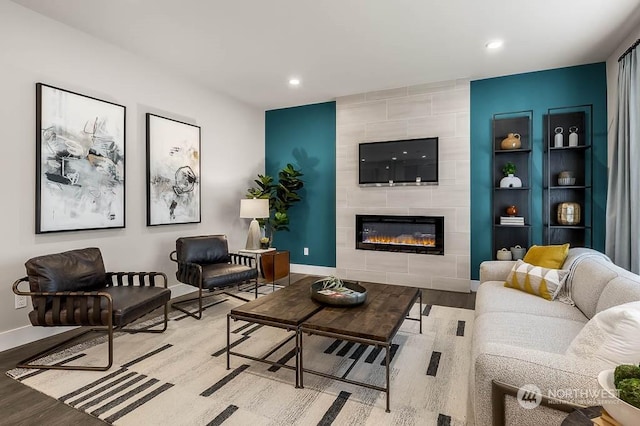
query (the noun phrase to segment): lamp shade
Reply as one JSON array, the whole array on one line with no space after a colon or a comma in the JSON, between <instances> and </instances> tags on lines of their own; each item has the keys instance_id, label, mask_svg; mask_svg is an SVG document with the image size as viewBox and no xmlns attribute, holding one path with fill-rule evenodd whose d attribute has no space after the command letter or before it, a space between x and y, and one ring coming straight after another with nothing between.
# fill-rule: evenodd
<instances>
[{"instance_id":1,"label":"lamp shade","mask_svg":"<svg viewBox=\"0 0 640 426\"><path fill-rule=\"evenodd\" d=\"M252 199L242 199L240 206L240 218L265 218L269 217L269 199L260 199L254 198Z\"/></svg>"}]
</instances>

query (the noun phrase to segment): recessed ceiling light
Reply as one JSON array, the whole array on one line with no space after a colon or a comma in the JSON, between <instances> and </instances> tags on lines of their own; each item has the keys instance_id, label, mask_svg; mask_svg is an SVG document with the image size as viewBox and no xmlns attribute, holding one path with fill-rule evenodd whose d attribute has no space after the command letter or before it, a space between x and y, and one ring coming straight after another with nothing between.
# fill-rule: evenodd
<instances>
[{"instance_id":1,"label":"recessed ceiling light","mask_svg":"<svg viewBox=\"0 0 640 426\"><path fill-rule=\"evenodd\" d=\"M489 49L497 49L503 46L503 41L501 40L492 40L486 44L486 48Z\"/></svg>"},{"instance_id":2,"label":"recessed ceiling light","mask_svg":"<svg viewBox=\"0 0 640 426\"><path fill-rule=\"evenodd\" d=\"M407 152L408 151L403 151L403 155L404 153L406 156Z\"/></svg>"},{"instance_id":3,"label":"recessed ceiling light","mask_svg":"<svg viewBox=\"0 0 640 426\"><path fill-rule=\"evenodd\" d=\"M392 160L397 160L397 158L396 157L392 157Z\"/></svg>"},{"instance_id":4,"label":"recessed ceiling light","mask_svg":"<svg viewBox=\"0 0 640 426\"><path fill-rule=\"evenodd\" d=\"M426 155L422 155L422 158L426 158Z\"/></svg>"},{"instance_id":5,"label":"recessed ceiling light","mask_svg":"<svg viewBox=\"0 0 640 426\"><path fill-rule=\"evenodd\" d=\"M361 161L364 162L365 162L365 158L362 158Z\"/></svg>"},{"instance_id":6,"label":"recessed ceiling light","mask_svg":"<svg viewBox=\"0 0 640 426\"><path fill-rule=\"evenodd\" d=\"M289 85L294 86L299 86L301 82L300 79L296 78L291 78L289 81Z\"/></svg>"}]
</instances>

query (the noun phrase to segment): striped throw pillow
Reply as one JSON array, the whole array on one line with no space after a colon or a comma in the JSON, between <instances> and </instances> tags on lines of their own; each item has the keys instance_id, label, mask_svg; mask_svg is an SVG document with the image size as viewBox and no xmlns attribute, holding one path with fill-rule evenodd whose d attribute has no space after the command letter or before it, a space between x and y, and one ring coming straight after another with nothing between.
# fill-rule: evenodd
<instances>
[{"instance_id":1,"label":"striped throw pillow","mask_svg":"<svg viewBox=\"0 0 640 426\"><path fill-rule=\"evenodd\" d=\"M518 260L512 269L503 286L520 290L543 298L549 300L554 300L565 281L569 272L568 270L551 269L532 265L521 260Z\"/></svg>"}]
</instances>

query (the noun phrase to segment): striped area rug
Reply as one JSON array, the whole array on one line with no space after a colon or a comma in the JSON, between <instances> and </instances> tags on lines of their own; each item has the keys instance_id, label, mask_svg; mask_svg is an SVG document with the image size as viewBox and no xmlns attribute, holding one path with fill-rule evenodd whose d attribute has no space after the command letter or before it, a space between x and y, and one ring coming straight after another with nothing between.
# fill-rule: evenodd
<instances>
[{"instance_id":1,"label":"striped area rug","mask_svg":"<svg viewBox=\"0 0 640 426\"><path fill-rule=\"evenodd\" d=\"M304 375L304 389L295 389L294 371L235 357L231 357L231 370L226 370L226 313L243 302L226 297L207 309L201 321L176 314L170 319L168 330L162 334L121 334L115 339L113 367L108 372L10 370L9 376L68 405L111 424L126 425L152 424L157 425L331 425L466 425L468 385L473 314L472 310L423 305L423 334L419 334L417 321L405 321L393 342L391 378L391 413L385 413L385 393L309 374ZM304 367L380 386L385 384L384 351L368 346L317 336L304 336ZM238 321L232 323L232 339L236 351L294 366L294 335L283 330ZM48 357L47 362L68 364L79 363L100 365L106 358L106 344L104 340L90 342ZM410 315L417 316L419 309L417 304Z\"/></svg>"}]
</instances>

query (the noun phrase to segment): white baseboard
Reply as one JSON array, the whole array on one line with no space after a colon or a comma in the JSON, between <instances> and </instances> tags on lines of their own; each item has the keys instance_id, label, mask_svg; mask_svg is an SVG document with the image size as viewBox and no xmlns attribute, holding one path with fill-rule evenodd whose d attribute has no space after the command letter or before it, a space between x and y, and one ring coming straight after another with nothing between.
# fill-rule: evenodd
<instances>
[{"instance_id":1,"label":"white baseboard","mask_svg":"<svg viewBox=\"0 0 640 426\"><path fill-rule=\"evenodd\" d=\"M309 265L299 264L291 264L290 267L291 272L296 273L308 274L312 275L327 276L336 275L336 267L329 267Z\"/></svg>"},{"instance_id":2,"label":"white baseboard","mask_svg":"<svg viewBox=\"0 0 640 426\"><path fill-rule=\"evenodd\" d=\"M52 336L74 329L78 327L36 327L28 325L0 333L0 352ZM172 299L194 291L194 287L180 283L169 287L172 293Z\"/></svg>"},{"instance_id":3,"label":"white baseboard","mask_svg":"<svg viewBox=\"0 0 640 426\"><path fill-rule=\"evenodd\" d=\"M478 280L470 280L470 290L473 292L477 292L478 289L480 285L480 281Z\"/></svg>"},{"instance_id":4,"label":"white baseboard","mask_svg":"<svg viewBox=\"0 0 640 426\"><path fill-rule=\"evenodd\" d=\"M35 327L28 325L0 333L0 352L52 336L68 331L78 327Z\"/></svg>"}]
</instances>

